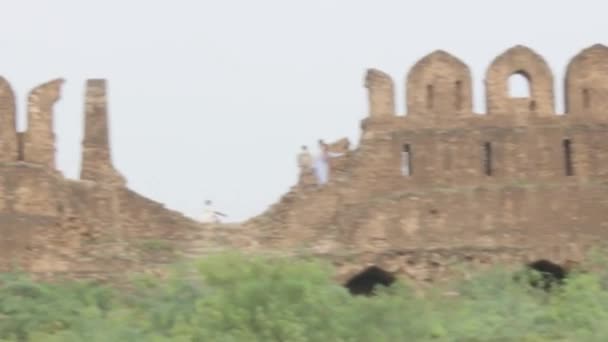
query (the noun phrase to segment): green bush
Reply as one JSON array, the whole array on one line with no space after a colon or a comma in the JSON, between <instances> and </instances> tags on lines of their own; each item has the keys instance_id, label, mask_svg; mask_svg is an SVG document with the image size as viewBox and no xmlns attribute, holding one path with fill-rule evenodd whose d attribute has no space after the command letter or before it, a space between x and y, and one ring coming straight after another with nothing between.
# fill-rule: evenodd
<instances>
[{"instance_id":1,"label":"green bush","mask_svg":"<svg viewBox=\"0 0 608 342\"><path fill-rule=\"evenodd\" d=\"M353 341L608 341L608 291L604 286L605 274L578 274L568 280L561 289L550 294L513 282L513 273L500 269L478 274L472 279L452 284L461 295L457 297L445 297L439 288L426 292L424 297L415 294L407 284L400 282L389 288L380 288L374 297L352 297L345 288L331 280L332 268L322 262L299 259L242 256L238 254L223 254L207 258L187 267L175 268L168 280L149 277L134 279L134 290L118 291L106 286L84 283L36 283L24 275L7 274L0 278L0 341L80 342L133 341L159 342L164 341L295 341Z\"/></svg>"}]
</instances>

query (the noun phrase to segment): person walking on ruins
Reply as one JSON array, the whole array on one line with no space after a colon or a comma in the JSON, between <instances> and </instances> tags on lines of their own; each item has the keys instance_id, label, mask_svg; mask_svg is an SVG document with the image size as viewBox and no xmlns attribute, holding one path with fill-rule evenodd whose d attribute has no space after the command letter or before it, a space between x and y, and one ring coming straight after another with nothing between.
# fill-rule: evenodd
<instances>
[{"instance_id":1,"label":"person walking on ruins","mask_svg":"<svg viewBox=\"0 0 608 342\"><path fill-rule=\"evenodd\" d=\"M208 200L205 201L205 206L203 210L203 214L200 221L203 223L220 223L220 221L219 216L226 217L227 217L227 215L218 211L214 210L213 206L212 205L212 201Z\"/></svg>"},{"instance_id":2,"label":"person walking on ruins","mask_svg":"<svg viewBox=\"0 0 608 342\"><path fill-rule=\"evenodd\" d=\"M322 140L319 140L318 142L320 150L320 154L316 159L314 169L316 177L317 177L318 185L322 186L327 183L329 179L330 169L330 158L335 157L342 156L342 153L334 153L329 151L329 145Z\"/></svg>"}]
</instances>

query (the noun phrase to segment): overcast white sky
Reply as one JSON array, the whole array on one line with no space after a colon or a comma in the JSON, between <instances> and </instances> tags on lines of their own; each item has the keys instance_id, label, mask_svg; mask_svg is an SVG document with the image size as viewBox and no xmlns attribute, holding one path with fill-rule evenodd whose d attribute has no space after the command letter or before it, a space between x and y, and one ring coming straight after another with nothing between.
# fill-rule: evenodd
<instances>
[{"instance_id":1,"label":"overcast white sky","mask_svg":"<svg viewBox=\"0 0 608 342\"><path fill-rule=\"evenodd\" d=\"M314 145L319 137L330 141L347 135L356 144L360 121L368 112L363 77L367 67L376 67L393 75L397 86L399 111L403 111L403 79L415 61L436 49L443 49L462 59L473 71L476 110L483 112L483 75L492 58L515 44L528 45L545 57L555 73L558 111L563 109L563 75L568 60L580 50L595 43L608 43L608 8L603 1L565 0L454 1L366 0L163 0L0 0L0 73L11 82L18 96L19 128L25 129L25 107L27 92L36 85L60 76L66 79L61 102L56 105L55 131L57 136L58 166L68 178L77 178L79 173L84 84L87 77L108 79L114 165L126 176L131 189L191 216L197 216L205 199L211 199L235 221L255 215L277 200L296 180L295 156L301 144Z\"/></svg>"}]
</instances>

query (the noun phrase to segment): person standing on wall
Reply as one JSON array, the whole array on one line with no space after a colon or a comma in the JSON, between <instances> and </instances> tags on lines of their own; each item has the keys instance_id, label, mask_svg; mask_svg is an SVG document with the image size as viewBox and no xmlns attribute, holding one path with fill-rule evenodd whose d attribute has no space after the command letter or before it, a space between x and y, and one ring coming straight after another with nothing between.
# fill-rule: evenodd
<instances>
[{"instance_id":1,"label":"person standing on wall","mask_svg":"<svg viewBox=\"0 0 608 342\"><path fill-rule=\"evenodd\" d=\"M200 221L203 223L220 223L220 221L219 216L226 217L227 217L227 215L218 211L216 211L213 207L212 201L208 200L205 201L205 206L203 210L203 214Z\"/></svg>"},{"instance_id":2,"label":"person standing on wall","mask_svg":"<svg viewBox=\"0 0 608 342\"><path fill-rule=\"evenodd\" d=\"M320 150L319 156L316 159L314 168L318 183L321 186L327 183L329 179L330 171L329 158L336 157L344 155L341 153L334 153L329 151L329 145L324 142L323 140L319 140L318 142Z\"/></svg>"}]
</instances>

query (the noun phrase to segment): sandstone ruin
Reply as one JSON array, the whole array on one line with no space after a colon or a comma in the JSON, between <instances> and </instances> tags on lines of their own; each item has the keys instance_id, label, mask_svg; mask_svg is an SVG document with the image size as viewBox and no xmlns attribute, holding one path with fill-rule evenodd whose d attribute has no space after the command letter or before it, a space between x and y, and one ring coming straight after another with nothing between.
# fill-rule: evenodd
<instances>
[{"instance_id":1,"label":"sandstone ruin","mask_svg":"<svg viewBox=\"0 0 608 342\"><path fill-rule=\"evenodd\" d=\"M392 77L378 70L368 70L364 83L369 93L369 115L361 122L362 136L355 150L344 139L331 147L346 154L333 160L330 183L320 189L307 174L269 210L231 229L214 229L197 223L129 190L121 174L112 166L104 80L87 81L81 180L67 180L56 170L54 163L53 105L59 98L62 80L51 81L33 89L28 98L29 128L21 134L15 130L15 98L8 82L0 78L0 267L5 270L18 267L40 275L68 274L77 276L108 275L164 263L175 256L141 251L144 241L171 243L171 251L184 255L200 255L225 247L301 255L318 255L334 263L342 280L372 266L418 280L430 280L449 274L453 264L489 265L498 262L523 263L543 258L558 262L582 259L585 252L608 236L608 221L603 219L608 206L608 150L603 144L608 122L608 46L594 45L577 54L568 65L565 82L566 114L556 115L553 74L542 57L527 47L516 46L499 55L488 67L485 79L487 114L474 114L471 73L466 64L446 52L437 50L413 65L406 78L407 115L396 115ZM530 97L511 98L508 91L508 78L517 73L529 81Z\"/></svg>"}]
</instances>

